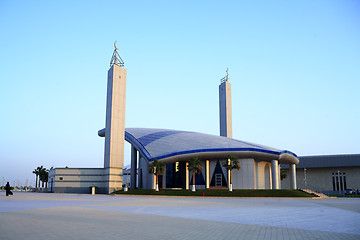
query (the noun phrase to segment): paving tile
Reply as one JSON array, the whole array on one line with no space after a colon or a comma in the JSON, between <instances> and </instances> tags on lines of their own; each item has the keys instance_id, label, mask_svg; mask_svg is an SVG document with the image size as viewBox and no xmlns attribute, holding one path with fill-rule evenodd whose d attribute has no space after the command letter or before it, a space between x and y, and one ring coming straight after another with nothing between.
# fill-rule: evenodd
<instances>
[{"instance_id":1,"label":"paving tile","mask_svg":"<svg viewBox=\"0 0 360 240\"><path fill-rule=\"evenodd\" d=\"M238 198L191 198L123 196L94 195L23 193L17 193L10 197L0 196L0 239L127 239L275 239L360 239L359 221L360 217L360 200L354 199L328 199L324 200L314 199Z\"/></svg>"}]
</instances>

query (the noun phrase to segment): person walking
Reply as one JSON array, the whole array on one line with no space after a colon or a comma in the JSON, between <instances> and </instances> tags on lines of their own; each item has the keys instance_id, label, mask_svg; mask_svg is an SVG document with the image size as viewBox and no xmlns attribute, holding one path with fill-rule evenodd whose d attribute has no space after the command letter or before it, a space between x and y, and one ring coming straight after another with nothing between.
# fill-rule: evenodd
<instances>
[{"instance_id":1,"label":"person walking","mask_svg":"<svg viewBox=\"0 0 360 240\"><path fill-rule=\"evenodd\" d=\"M9 183L8 181L5 187L6 191L6 196L11 195L13 195L12 191L11 193L11 188Z\"/></svg>"}]
</instances>

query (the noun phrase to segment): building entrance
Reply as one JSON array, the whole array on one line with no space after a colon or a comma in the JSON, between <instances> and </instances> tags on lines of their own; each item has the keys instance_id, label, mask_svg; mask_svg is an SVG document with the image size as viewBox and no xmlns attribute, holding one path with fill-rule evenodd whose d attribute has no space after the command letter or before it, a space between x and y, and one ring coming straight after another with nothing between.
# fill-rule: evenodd
<instances>
[{"instance_id":1,"label":"building entrance","mask_svg":"<svg viewBox=\"0 0 360 240\"><path fill-rule=\"evenodd\" d=\"M223 170L220 164L220 163L219 159L216 164L214 172L211 179L210 186L211 187L217 187L215 188L222 187L227 187L227 183L224 175Z\"/></svg>"},{"instance_id":2,"label":"building entrance","mask_svg":"<svg viewBox=\"0 0 360 240\"><path fill-rule=\"evenodd\" d=\"M174 162L176 163L167 164L166 167L166 188L185 188L186 181L185 177L186 173L185 174L186 168L186 163L184 162Z\"/></svg>"}]
</instances>

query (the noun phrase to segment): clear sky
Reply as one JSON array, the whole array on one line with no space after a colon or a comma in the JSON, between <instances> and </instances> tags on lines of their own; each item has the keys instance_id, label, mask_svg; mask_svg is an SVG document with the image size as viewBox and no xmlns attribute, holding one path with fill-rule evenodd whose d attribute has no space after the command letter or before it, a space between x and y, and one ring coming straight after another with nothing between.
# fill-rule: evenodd
<instances>
[{"instance_id":1,"label":"clear sky","mask_svg":"<svg viewBox=\"0 0 360 240\"><path fill-rule=\"evenodd\" d=\"M164 128L194 131L219 135L218 100L218 86L228 67L232 86L233 138L291 151L300 156L304 155L360 153L360 2L355 0L341 1L93 1L22 1L0 0L0 124L1 128L0 147L0 177L6 181L24 183L26 179L34 184L35 176L32 172L37 166L52 167L103 167L104 139L97 136L97 131L105 126L106 77L115 39L127 70L126 127ZM126 143L125 164L130 163L130 148Z\"/></svg>"}]
</instances>

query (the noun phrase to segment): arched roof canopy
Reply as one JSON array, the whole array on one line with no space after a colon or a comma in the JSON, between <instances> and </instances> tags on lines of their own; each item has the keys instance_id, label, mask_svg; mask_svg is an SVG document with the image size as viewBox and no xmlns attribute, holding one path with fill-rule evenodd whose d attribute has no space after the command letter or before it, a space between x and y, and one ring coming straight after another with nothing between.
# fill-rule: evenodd
<instances>
[{"instance_id":1,"label":"arched roof canopy","mask_svg":"<svg viewBox=\"0 0 360 240\"><path fill-rule=\"evenodd\" d=\"M299 162L297 155L289 151L284 151L262 145L250 143L230 138L194 132L183 131L163 129L139 128L126 128L125 133L125 140L136 148L144 158L151 162L155 159L168 163L179 161L186 161L193 157L197 157L200 159L226 159L230 155L239 158L253 158L257 160L271 161L272 160L279 160L279 163L286 164L298 164ZM99 136L105 136L104 129L99 131Z\"/></svg>"}]
</instances>

